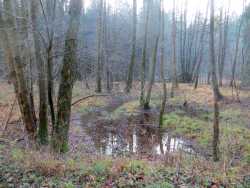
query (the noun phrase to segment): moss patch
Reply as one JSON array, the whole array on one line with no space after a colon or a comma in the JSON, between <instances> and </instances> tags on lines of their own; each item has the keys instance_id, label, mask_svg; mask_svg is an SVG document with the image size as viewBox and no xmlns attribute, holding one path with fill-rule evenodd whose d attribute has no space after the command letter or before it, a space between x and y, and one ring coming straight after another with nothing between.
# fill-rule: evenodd
<instances>
[{"instance_id":1,"label":"moss patch","mask_svg":"<svg viewBox=\"0 0 250 188\"><path fill-rule=\"evenodd\" d=\"M123 116L128 116L139 115L137 114L141 113L141 109L140 104L138 100L132 100L134 101L127 102L117 108L111 115L112 119L118 119ZM153 108L155 108L159 106L160 104L160 100L156 99L152 99L150 103L150 107Z\"/></svg>"},{"instance_id":2,"label":"moss patch","mask_svg":"<svg viewBox=\"0 0 250 188\"><path fill-rule=\"evenodd\" d=\"M241 116L242 112L237 109L226 109L220 113L220 144L221 152L226 152L228 156L233 152L235 152L242 156L246 161L249 161L250 151L249 143L250 137L250 129L246 127L247 125L246 119ZM212 145L213 127L213 114L211 113L205 114L199 117L188 117L181 113L177 112L172 112L164 115L164 123L163 128L168 129L176 136L181 136L195 141L199 145L205 148Z\"/></svg>"},{"instance_id":3,"label":"moss patch","mask_svg":"<svg viewBox=\"0 0 250 188\"><path fill-rule=\"evenodd\" d=\"M183 136L189 139L193 139L197 140L198 143L204 146L208 144L209 140L211 140L211 135L207 134L208 129L209 125L207 122L200 120L196 118L192 118L185 116L181 116L174 112L167 114L164 115L164 121L163 128L170 129L176 137L177 136Z\"/></svg>"},{"instance_id":4,"label":"moss patch","mask_svg":"<svg viewBox=\"0 0 250 188\"><path fill-rule=\"evenodd\" d=\"M86 114L93 111L94 110L98 108L100 108L104 107L108 105L108 99L97 97L92 97L94 98L90 98L85 100L74 106L73 110L77 112L82 114Z\"/></svg>"}]
</instances>

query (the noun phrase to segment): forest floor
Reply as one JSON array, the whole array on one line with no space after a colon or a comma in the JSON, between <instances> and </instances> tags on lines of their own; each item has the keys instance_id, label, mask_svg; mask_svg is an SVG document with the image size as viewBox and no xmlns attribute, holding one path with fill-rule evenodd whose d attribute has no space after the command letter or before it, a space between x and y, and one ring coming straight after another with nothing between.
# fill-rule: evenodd
<instances>
[{"instance_id":1,"label":"forest floor","mask_svg":"<svg viewBox=\"0 0 250 188\"><path fill-rule=\"evenodd\" d=\"M250 188L250 90L242 89L239 93L240 103L233 95L230 87L221 88L224 98L220 103L220 162L212 162L211 152L213 129L213 96L210 87L202 84L197 90L193 90L193 86L184 83L176 90L174 98L168 98L163 128L158 129L158 113L161 102L161 84L154 84L150 110L144 111L139 106L139 84L135 82L132 93L126 96L122 91L122 84L116 83L114 88L116 92L102 96L93 96L72 106L72 117L69 135L70 151L63 156L54 156L46 146L38 149L28 147L25 141L25 134L13 91L12 86L2 81L0 87L0 183L0 187L60 187L64 188L79 187L103 187L108 188L115 187L134 188L145 187L149 188L188 187L225 187ZM92 95L94 90L87 90L78 82L73 93L73 101Z\"/></svg>"}]
</instances>

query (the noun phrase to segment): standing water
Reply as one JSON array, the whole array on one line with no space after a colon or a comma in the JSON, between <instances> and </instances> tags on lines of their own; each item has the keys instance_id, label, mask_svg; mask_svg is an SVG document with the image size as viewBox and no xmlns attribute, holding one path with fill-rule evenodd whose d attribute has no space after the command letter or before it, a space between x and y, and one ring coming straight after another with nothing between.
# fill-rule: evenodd
<instances>
[{"instance_id":1,"label":"standing water","mask_svg":"<svg viewBox=\"0 0 250 188\"><path fill-rule=\"evenodd\" d=\"M153 124L151 119L143 115L143 119L136 117L123 118L125 119L109 122L111 121L100 120L95 122L91 121L87 123L83 118L82 122L78 122L78 126L80 123L81 131L85 135L83 140L81 144L85 145L88 149L92 148L91 151L97 154L112 156L118 156L135 154L138 155L160 155L165 154L170 152L183 151L191 154L195 153L190 144L182 139L171 136L167 131L159 129ZM75 122L73 126L76 126Z\"/></svg>"}]
</instances>

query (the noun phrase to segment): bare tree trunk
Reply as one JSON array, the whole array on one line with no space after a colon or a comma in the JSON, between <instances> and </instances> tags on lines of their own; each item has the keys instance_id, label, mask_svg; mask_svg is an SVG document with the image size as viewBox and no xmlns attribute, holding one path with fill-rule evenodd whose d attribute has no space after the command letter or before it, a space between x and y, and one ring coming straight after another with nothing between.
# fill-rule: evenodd
<instances>
[{"instance_id":1,"label":"bare tree trunk","mask_svg":"<svg viewBox=\"0 0 250 188\"><path fill-rule=\"evenodd\" d=\"M219 42L217 51L218 51L217 59L218 69L219 80L219 84L220 86L220 81L221 73L220 75L221 65L222 60L223 46L223 8L220 8L219 24Z\"/></svg>"},{"instance_id":2,"label":"bare tree trunk","mask_svg":"<svg viewBox=\"0 0 250 188\"><path fill-rule=\"evenodd\" d=\"M196 67L194 78L195 83L194 85L194 89L197 89L199 81L200 72L200 68L203 60L204 44L204 40L206 29L207 22L208 18L208 10L209 6L207 6L206 15L206 17L203 24L200 38L198 53L199 53L197 60L198 58L198 60Z\"/></svg>"},{"instance_id":3,"label":"bare tree trunk","mask_svg":"<svg viewBox=\"0 0 250 188\"><path fill-rule=\"evenodd\" d=\"M133 28L132 45L132 49L131 58L128 71L127 81L125 90L128 94L132 88L133 78L134 68L136 52L136 34L137 28L136 30L137 26L137 0L133 0Z\"/></svg>"},{"instance_id":4,"label":"bare tree trunk","mask_svg":"<svg viewBox=\"0 0 250 188\"><path fill-rule=\"evenodd\" d=\"M211 4L210 22L210 49L211 73L212 84L213 90L215 97L216 100L221 100L223 97L220 92L218 83L217 74L217 69L215 57L215 52L214 31L215 24L214 11L214 0L211 0Z\"/></svg>"},{"instance_id":5,"label":"bare tree trunk","mask_svg":"<svg viewBox=\"0 0 250 188\"><path fill-rule=\"evenodd\" d=\"M141 69L141 89L140 102L141 106L143 106L145 102L145 78L146 64L147 48L148 32L148 28L149 16L150 6L151 0L145 1L147 0L144 0L144 20L145 28L143 49Z\"/></svg>"},{"instance_id":6,"label":"bare tree trunk","mask_svg":"<svg viewBox=\"0 0 250 188\"><path fill-rule=\"evenodd\" d=\"M58 101L57 108L58 106L57 121L53 137L52 144L54 151L62 153L68 151L68 135L70 120L71 113L72 93L74 82L75 81L74 74L76 66L77 60L77 56L76 52L77 48L77 37L79 28L81 11L82 9L82 0L70 0L70 8L69 12L70 20L66 37L65 44L65 53L63 61L63 66L61 74L61 81L59 87Z\"/></svg>"},{"instance_id":7,"label":"bare tree trunk","mask_svg":"<svg viewBox=\"0 0 250 188\"><path fill-rule=\"evenodd\" d=\"M217 91L218 93L218 83L216 73L215 53L214 36L214 0L211 0L211 4L210 15L210 54L212 71L212 82L214 97L214 125L213 144L213 155L214 161L218 161L219 159L219 108L218 101L219 97Z\"/></svg>"},{"instance_id":8,"label":"bare tree trunk","mask_svg":"<svg viewBox=\"0 0 250 188\"><path fill-rule=\"evenodd\" d=\"M229 10L228 10L225 16L225 21L223 29L224 29L223 32L223 43L221 49L221 57L220 61L221 60L219 64L219 86L222 86L223 84L223 78L225 63L226 54L227 48L228 36L228 32L229 16ZM222 26L221 27L222 29Z\"/></svg>"},{"instance_id":9,"label":"bare tree trunk","mask_svg":"<svg viewBox=\"0 0 250 188\"><path fill-rule=\"evenodd\" d=\"M48 142L48 127L47 108L48 105L47 100L47 94L46 73L46 69L45 62L41 54L43 52L42 51L39 32L39 16L41 11L40 9L39 0L34 0L32 1L31 2L31 16L33 32L34 39L35 53L36 60L38 72L39 95L39 123L38 138L40 143L43 144L47 144Z\"/></svg>"},{"instance_id":10,"label":"bare tree trunk","mask_svg":"<svg viewBox=\"0 0 250 188\"><path fill-rule=\"evenodd\" d=\"M176 12L175 14L176 9L175 4L175 0L173 0L173 12L172 19L173 23L172 34L172 80L171 97L175 96L174 95L174 91L177 87L178 89L178 82L177 73L176 56Z\"/></svg>"},{"instance_id":11,"label":"bare tree trunk","mask_svg":"<svg viewBox=\"0 0 250 188\"><path fill-rule=\"evenodd\" d=\"M185 66L186 68L187 59L189 59L185 56L187 56L187 12L188 0L185 0L184 18L184 22L183 27L184 27L183 40L183 48L181 56L182 57L181 64L181 68L182 72L185 72L186 70Z\"/></svg>"},{"instance_id":12,"label":"bare tree trunk","mask_svg":"<svg viewBox=\"0 0 250 188\"><path fill-rule=\"evenodd\" d=\"M155 82L155 74L157 59L157 55L159 43L159 41L161 30L161 10L161 6L159 3L159 20L158 27L156 35L156 39L155 46L153 50L152 60L150 68L149 77L149 83L147 93L146 99L144 105L144 109L149 109L150 107L151 94L154 82ZM158 21L156 20L155 20L156 22Z\"/></svg>"},{"instance_id":13,"label":"bare tree trunk","mask_svg":"<svg viewBox=\"0 0 250 188\"><path fill-rule=\"evenodd\" d=\"M108 34L108 26L107 19L109 15L109 9L107 5L107 1L105 0L104 0L103 11L103 42L104 62L106 70L106 91L110 93L112 89L111 86L111 75L109 57Z\"/></svg>"},{"instance_id":14,"label":"bare tree trunk","mask_svg":"<svg viewBox=\"0 0 250 188\"><path fill-rule=\"evenodd\" d=\"M218 161L219 159L219 135L220 131L219 126L219 105L217 100L215 98L214 105L214 120L213 125L214 123L213 130L214 128L213 139L213 157L214 161Z\"/></svg>"},{"instance_id":15,"label":"bare tree trunk","mask_svg":"<svg viewBox=\"0 0 250 188\"><path fill-rule=\"evenodd\" d=\"M160 1L161 5L161 41L160 58L160 63L161 75L162 85L163 93L161 106L159 118L159 127L161 128L163 124L163 117L165 112L165 108L167 100L167 89L165 75L164 57L165 47L165 15L164 4L164 0L162 0Z\"/></svg>"},{"instance_id":16,"label":"bare tree trunk","mask_svg":"<svg viewBox=\"0 0 250 188\"><path fill-rule=\"evenodd\" d=\"M236 70L237 61L239 50L239 46L240 40L241 30L243 23L243 19L241 18L239 27L236 39L235 52L233 61L232 70L232 74L230 84L230 86L236 88L235 76Z\"/></svg>"},{"instance_id":17,"label":"bare tree trunk","mask_svg":"<svg viewBox=\"0 0 250 188\"><path fill-rule=\"evenodd\" d=\"M102 34L103 34L102 30L103 20L102 21L103 13L103 0L100 0L99 3L99 13L98 17L97 34L97 59L96 76L96 91L97 93L101 93L102 91L102 75L101 77L102 71L102 38Z\"/></svg>"},{"instance_id":18,"label":"bare tree trunk","mask_svg":"<svg viewBox=\"0 0 250 188\"><path fill-rule=\"evenodd\" d=\"M207 74L207 84L210 85L211 83L211 72L209 69L209 72ZM208 68L210 69L210 67Z\"/></svg>"},{"instance_id":19,"label":"bare tree trunk","mask_svg":"<svg viewBox=\"0 0 250 188\"><path fill-rule=\"evenodd\" d=\"M25 125L26 130L31 139L34 139L36 134L36 118L33 112L34 107L32 106L28 89L26 77L24 73L23 64L21 60L21 54L20 56L21 49L21 45L18 34L18 30L17 23L15 15L15 9L13 1L7 0L3 0L4 8L7 13L4 16L4 28L5 28L3 32L4 40L9 48L8 57L9 55L9 65L10 69L13 74L13 78L16 95L17 96L23 121Z\"/></svg>"},{"instance_id":20,"label":"bare tree trunk","mask_svg":"<svg viewBox=\"0 0 250 188\"><path fill-rule=\"evenodd\" d=\"M55 110L53 97L54 95L54 84L53 79L54 81L53 74L53 66L52 53L53 43L51 39L47 52L47 57L48 55L47 64L47 80L48 98L48 103L50 108L50 112L52 125L54 128L55 122L56 124L55 115ZM52 127L52 131L54 130Z\"/></svg>"},{"instance_id":21,"label":"bare tree trunk","mask_svg":"<svg viewBox=\"0 0 250 188\"><path fill-rule=\"evenodd\" d=\"M156 39L155 46L154 48L152 61L150 71L150 77L148 89L146 99L144 105L144 109L148 109L150 108L150 104L149 104L151 99L151 95L152 89L155 79L155 73L157 58L158 45L159 41L159 36L157 36Z\"/></svg>"},{"instance_id":22,"label":"bare tree trunk","mask_svg":"<svg viewBox=\"0 0 250 188\"><path fill-rule=\"evenodd\" d=\"M47 0L47 14L48 12L47 21L47 35L49 42L48 41L47 52L47 76L48 102L50 110L51 119L52 125L52 133L53 135L54 128L53 128L56 122L55 117L55 110L53 97L54 95L54 82L53 71L54 67L53 63L53 53L54 33L54 24L53 26L56 16L56 11L57 1L55 0ZM46 21L46 18L44 14L44 18Z\"/></svg>"}]
</instances>

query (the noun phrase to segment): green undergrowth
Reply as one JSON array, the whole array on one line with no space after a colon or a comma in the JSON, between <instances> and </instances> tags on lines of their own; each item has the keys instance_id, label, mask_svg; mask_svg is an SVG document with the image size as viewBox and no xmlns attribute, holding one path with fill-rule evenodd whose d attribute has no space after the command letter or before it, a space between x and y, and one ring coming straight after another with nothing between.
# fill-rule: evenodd
<instances>
[{"instance_id":1,"label":"green undergrowth","mask_svg":"<svg viewBox=\"0 0 250 188\"><path fill-rule=\"evenodd\" d=\"M10 157L4 159L8 162L3 163L3 159L0 163L0 186L9 187L45 187L43 186L51 187L74 188L79 186L100 188L107 185L124 188L143 187L156 187L153 185L171 185L171 182L168 183L164 178L153 175L159 173L156 167L150 165L147 161L141 160L128 159L124 158L115 160L110 158L102 159L97 159L91 160L79 157L79 158L60 159L56 159L52 156L41 159L42 157L40 153L23 150L15 148L10 151ZM159 182L166 182L164 183L157 183Z\"/></svg>"},{"instance_id":2,"label":"green undergrowth","mask_svg":"<svg viewBox=\"0 0 250 188\"><path fill-rule=\"evenodd\" d=\"M75 105L73 109L77 112L82 114L86 114L94 111L97 109L102 108L108 105L108 101L107 100L103 98L93 97L81 102L76 105Z\"/></svg>"},{"instance_id":3,"label":"green undergrowth","mask_svg":"<svg viewBox=\"0 0 250 188\"><path fill-rule=\"evenodd\" d=\"M247 126L247 121L244 117L239 109L233 109L229 108L221 111L220 116L220 146L222 152L226 153L227 157L231 153L235 152L242 157L243 161L249 164L250 160L250 149L249 145L250 135L250 130ZM180 110L174 112L168 113L164 115L164 121L163 128L170 130L173 135L183 137L194 141L200 146L204 148L212 147L213 125L213 113L209 113L205 112L196 117L191 117L186 114Z\"/></svg>"},{"instance_id":4,"label":"green undergrowth","mask_svg":"<svg viewBox=\"0 0 250 188\"><path fill-rule=\"evenodd\" d=\"M200 120L196 118L192 118L187 116L180 115L175 112L171 112L173 113L166 114L164 115L163 122L163 128L170 129L172 134L176 136L182 136L188 139L193 139L197 141L200 145L205 146L211 141L211 135L209 135L210 126L207 122Z\"/></svg>"},{"instance_id":5,"label":"green undergrowth","mask_svg":"<svg viewBox=\"0 0 250 188\"><path fill-rule=\"evenodd\" d=\"M57 159L50 155L33 151L23 150L18 148L14 148L8 152L4 159L0 161L0 186L9 187L60 187L64 188L87 187L103 188L101 187L138 188L174 188L173 181L176 177L176 163L180 156L175 154L169 154L166 161L151 162L147 160L141 160L130 158L119 158L113 159L108 157L102 158L86 158L82 155L78 155L72 158L65 156L65 158ZM215 180L222 183L223 181L239 184L237 175L241 172L239 167L229 169L226 178L221 171L220 165L207 162L200 159L193 160L191 155L181 159L179 177L178 177L180 185L200 187L208 186ZM196 170L191 172L195 174L186 174L187 169L191 169L195 166L197 166Z\"/></svg>"},{"instance_id":6,"label":"green undergrowth","mask_svg":"<svg viewBox=\"0 0 250 188\"><path fill-rule=\"evenodd\" d=\"M111 116L112 119L118 119L122 117L123 116L135 116L141 113L141 109L142 111L140 104L138 100L134 100L125 103L120 106L115 110L113 112ZM151 100L150 105L151 108L155 108L159 106L160 104L160 100L156 98Z\"/></svg>"}]
</instances>

